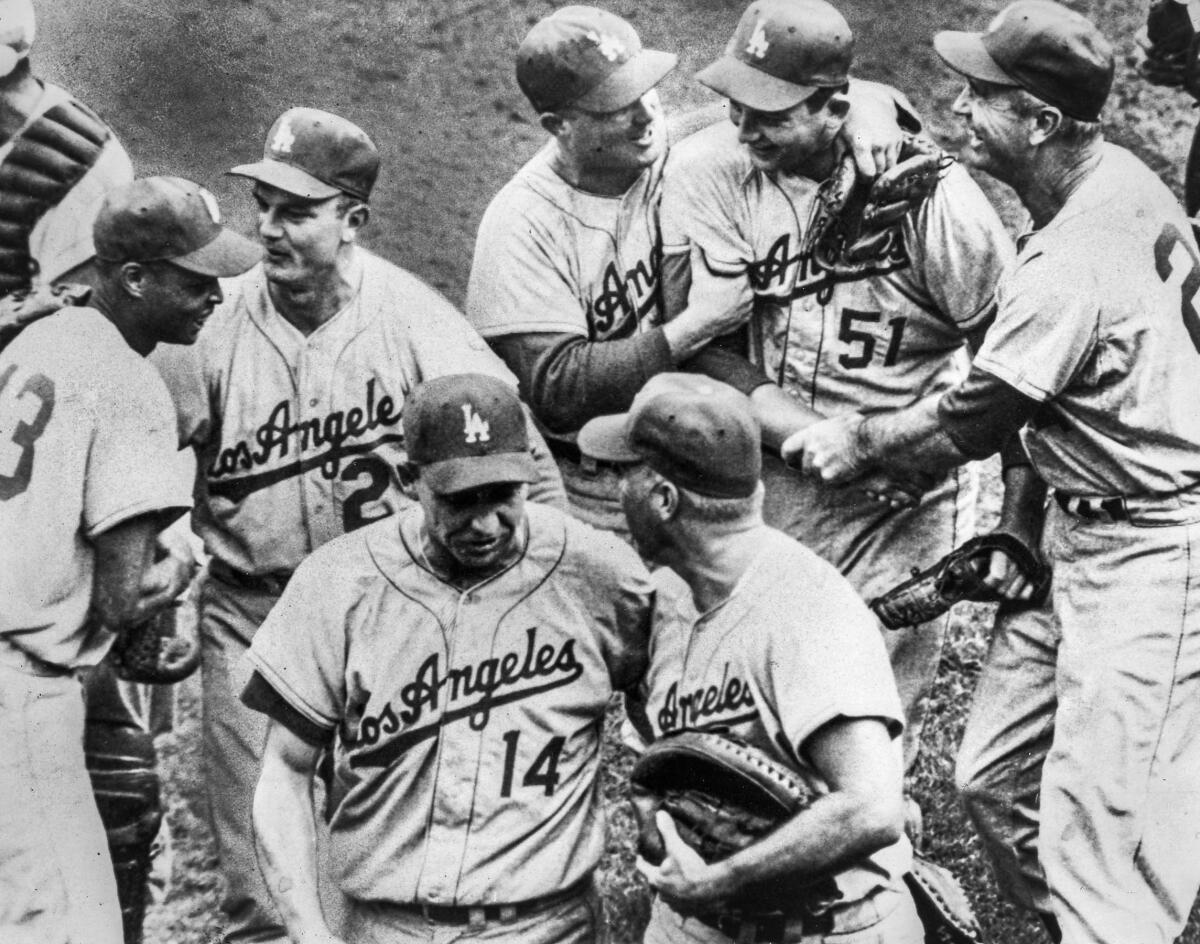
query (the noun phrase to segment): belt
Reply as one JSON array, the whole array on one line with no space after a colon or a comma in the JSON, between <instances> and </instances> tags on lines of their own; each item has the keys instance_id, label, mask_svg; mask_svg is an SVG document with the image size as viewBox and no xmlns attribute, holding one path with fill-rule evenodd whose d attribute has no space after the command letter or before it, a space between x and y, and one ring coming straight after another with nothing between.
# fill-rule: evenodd
<instances>
[{"instance_id":1,"label":"belt","mask_svg":"<svg viewBox=\"0 0 1200 944\"><path fill-rule=\"evenodd\" d=\"M442 905L426 903L396 903L388 906L422 915L433 923L477 926L490 922L511 922L522 916L549 908L583 894L591 885L591 875L577 881L566 888L540 896L509 904L463 905Z\"/></svg>"},{"instance_id":2,"label":"belt","mask_svg":"<svg viewBox=\"0 0 1200 944\"><path fill-rule=\"evenodd\" d=\"M1125 498L1121 496L1101 497L1089 497L1074 495L1055 490L1053 494L1054 499L1061 509L1069 514L1088 520L1129 521L1130 517Z\"/></svg>"},{"instance_id":3,"label":"belt","mask_svg":"<svg viewBox=\"0 0 1200 944\"><path fill-rule=\"evenodd\" d=\"M283 570L260 574L249 574L238 570L223 561L213 558L209 564L209 575L228 585L241 589L277 596L281 595L292 575L292 571Z\"/></svg>"},{"instance_id":4,"label":"belt","mask_svg":"<svg viewBox=\"0 0 1200 944\"><path fill-rule=\"evenodd\" d=\"M698 920L720 932L738 944L779 944L788 936L811 934L817 935L831 933L833 929L832 915L824 914L817 916L780 913L776 914L748 916L727 913L723 914L701 914L696 916Z\"/></svg>"}]
</instances>

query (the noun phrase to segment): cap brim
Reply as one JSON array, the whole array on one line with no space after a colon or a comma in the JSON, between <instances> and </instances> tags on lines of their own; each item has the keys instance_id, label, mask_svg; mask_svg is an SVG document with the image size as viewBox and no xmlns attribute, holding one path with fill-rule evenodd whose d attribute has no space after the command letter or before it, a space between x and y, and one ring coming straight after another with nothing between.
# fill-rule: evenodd
<instances>
[{"instance_id":1,"label":"cap brim","mask_svg":"<svg viewBox=\"0 0 1200 944\"><path fill-rule=\"evenodd\" d=\"M248 177L302 198L314 200L325 200L342 193L339 189L323 182L301 169L280 161L266 159L256 163L237 166L226 172L229 175Z\"/></svg>"},{"instance_id":2,"label":"cap brim","mask_svg":"<svg viewBox=\"0 0 1200 944\"><path fill-rule=\"evenodd\" d=\"M238 275L250 269L262 259L263 251L259 244L227 228L222 228L216 237L203 247L185 255L168 260L172 264L201 275L227 278Z\"/></svg>"},{"instance_id":3,"label":"cap brim","mask_svg":"<svg viewBox=\"0 0 1200 944\"><path fill-rule=\"evenodd\" d=\"M532 483L540 480L536 465L529 452L519 452L454 458L421 466L420 475L436 494L450 494L499 483Z\"/></svg>"},{"instance_id":4,"label":"cap brim","mask_svg":"<svg viewBox=\"0 0 1200 944\"><path fill-rule=\"evenodd\" d=\"M817 90L818 86L798 85L770 75L733 57L724 56L695 75L698 81L727 98L757 111L772 112L782 111L794 107L808 98Z\"/></svg>"},{"instance_id":5,"label":"cap brim","mask_svg":"<svg viewBox=\"0 0 1200 944\"><path fill-rule=\"evenodd\" d=\"M655 50L643 49L600 84L571 104L584 110L603 113L617 111L632 104L656 86L676 66L678 59L674 54Z\"/></svg>"},{"instance_id":6,"label":"cap brim","mask_svg":"<svg viewBox=\"0 0 1200 944\"><path fill-rule=\"evenodd\" d=\"M582 453L597 460L615 463L634 463L642 461L642 457L632 450L627 441L625 430L628 414L619 414L597 417L587 422L578 434L577 445Z\"/></svg>"},{"instance_id":7,"label":"cap brim","mask_svg":"<svg viewBox=\"0 0 1200 944\"><path fill-rule=\"evenodd\" d=\"M1000 85L1016 87L1020 85L1000 67L984 47L981 33L957 31L943 31L936 34L933 41L935 50L950 68L964 76Z\"/></svg>"}]
</instances>

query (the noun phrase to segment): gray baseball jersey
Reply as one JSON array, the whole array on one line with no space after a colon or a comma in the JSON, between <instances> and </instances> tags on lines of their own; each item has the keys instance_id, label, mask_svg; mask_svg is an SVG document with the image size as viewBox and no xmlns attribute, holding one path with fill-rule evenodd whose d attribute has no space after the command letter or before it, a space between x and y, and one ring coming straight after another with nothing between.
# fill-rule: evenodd
<instances>
[{"instance_id":1,"label":"gray baseball jersey","mask_svg":"<svg viewBox=\"0 0 1200 944\"><path fill-rule=\"evenodd\" d=\"M470 904L518 902L564 889L591 873L604 849L604 823L594 797L603 719L612 691L633 687L644 672L652 596L648 576L633 551L552 508L530 504L525 552L513 566L464 592L444 582L428 569L420 550L422 513L418 507L325 545L304 562L255 638L249 657L258 673L308 722L337 734L331 830L343 890L357 900Z\"/></svg>"}]
</instances>

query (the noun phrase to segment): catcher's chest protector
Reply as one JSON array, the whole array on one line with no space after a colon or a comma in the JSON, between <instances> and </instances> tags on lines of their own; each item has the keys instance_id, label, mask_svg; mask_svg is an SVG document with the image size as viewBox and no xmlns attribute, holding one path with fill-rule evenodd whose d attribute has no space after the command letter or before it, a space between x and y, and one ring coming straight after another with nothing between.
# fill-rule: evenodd
<instances>
[{"instance_id":1,"label":"catcher's chest protector","mask_svg":"<svg viewBox=\"0 0 1200 944\"><path fill-rule=\"evenodd\" d=\"M31 286L38 265L30 254L29 240L34 228L43 215L59 203L97 161L112 132L97 115L81 103L72 100L53 106L22 131L0 167L0 297Z\"/></svg>"}]
</instances>

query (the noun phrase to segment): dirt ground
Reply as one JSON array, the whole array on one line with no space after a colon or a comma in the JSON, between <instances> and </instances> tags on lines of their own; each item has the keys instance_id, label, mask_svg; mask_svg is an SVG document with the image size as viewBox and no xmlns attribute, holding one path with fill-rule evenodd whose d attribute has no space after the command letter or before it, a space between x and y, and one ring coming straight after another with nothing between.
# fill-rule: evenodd
<instances>
[{"instance_id":1,"label":"dirt ground","mask_svg":"<svg viewBox=\"0 0 1200 944\"><path fill-rule=\"evenodd\" d=\"M366 245L426 278L461 304L477 222L491 196L543 139L512 75L513 52L528 26L560 4L536 0L446 0L437 4L402 0L172 0L40 0L36 71L74 90L114 125L142 173L177 173L211 186L234 224L248 230L251 209L245 183L221 176L233 164L256 158L271 121L295 103L327 108L359 122L378 142L385 160ZM982 611L960 620L934 696L935 713L916 787L927 809L927 848L960 869L993 941L1039 941L1025 919L998 902L949 789L952 757L982 651L987 613ZM908 93L936 133L952 147L957 130L947 108L960 84L939 64L929 42L940 28L980 28L1002 3L992 0L843 0L838 3L858 35L858 74L893 82ZM165 904L154 909L149 922L149 944L208 944L218 938L213 852L199 812L201 766L197 752L196 683L181 687L178 729L160 743L176 844L174 885ZM1094 17L1119 47L1119 76L1110 111L1111 136L1135 150L1176 187L1195 115L1183 96L1148 87L1132 76L1132 32L1144 15L1145 0L1081 0L1073 5ZM647 45L679 52L682 64L661 86L668 105L681 108L712 100L690 77L719 52L744 5L742 0L613 0L605 5L634 21ZM617 937L633 935L641 894L620 864L608 868L612 896L629 919ZM1011 223L1020 219L1009 194L988 185ZM619 785L611 780L603 787L610 806L619 811ZM613 846L627 842L628 823L619 820Z\"/></svg>"}]
</instances>

